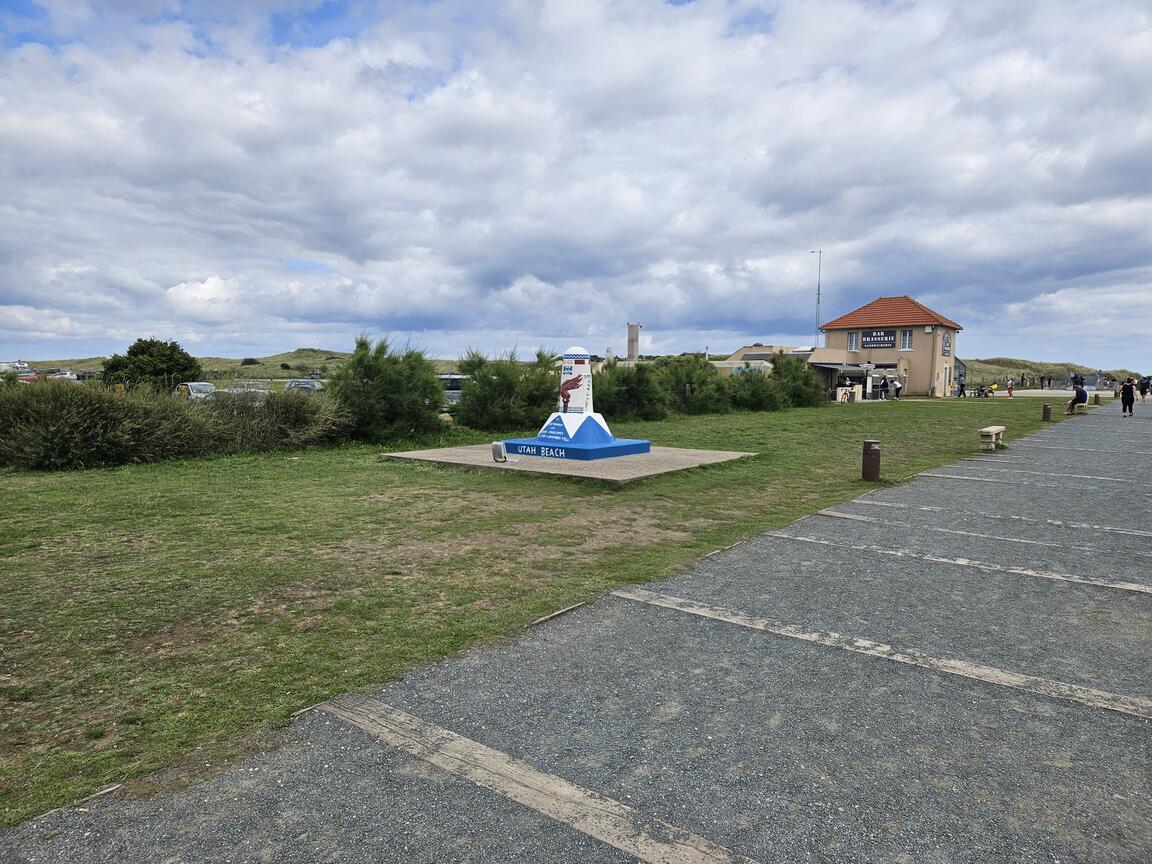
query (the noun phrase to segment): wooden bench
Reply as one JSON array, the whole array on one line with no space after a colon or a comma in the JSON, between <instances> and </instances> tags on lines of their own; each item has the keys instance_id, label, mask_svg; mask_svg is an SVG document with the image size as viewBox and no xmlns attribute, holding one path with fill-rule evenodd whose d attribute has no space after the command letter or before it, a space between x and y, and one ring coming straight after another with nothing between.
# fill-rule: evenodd
<instances>
[{"instance_id":1,"label":"wooden bench","mask_svg":"<svg viewBox=\"0 0 1152 864\"><path fill-rule=\"evenodd\" d=\"M981 450L994 451L999 447L1003 447L1001 437L1006 427L1002 426L989 426L979 430L981 441Z\"/></svg>"},{"instance_id":2,"label":"wooden bench","mask_svg":"<svg viewBox=\"0 0 1152 864\"><path fill-rule=\"evenodd\" d=\"M1088 414L1088 403L1078 403L1074 405L1073 414Z\"/></svg>"}]
</instances>

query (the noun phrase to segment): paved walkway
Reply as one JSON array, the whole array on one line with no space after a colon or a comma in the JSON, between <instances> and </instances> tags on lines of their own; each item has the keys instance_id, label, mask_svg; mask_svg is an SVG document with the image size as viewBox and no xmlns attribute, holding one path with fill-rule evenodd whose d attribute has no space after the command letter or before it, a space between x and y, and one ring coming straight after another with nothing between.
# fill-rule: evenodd
<instances>
[{"instance_id":1,"label":"paved walkway","mask_svg":"<svg viewBox=\"0 0 1152 864\"><path fill-rule=\"evenodd\" d=\"M299 718L281 751L259 755L206 784L141 801L110 798L51 814L0 834L0 861L553 862L1110 862L1145 864L1152 860L1152 490L1152 406L1139 406L1132 420L1112 405L1046 429L992 456L977 456L859 499L704 559L692 570L665 582L626 589L534 629L505 647L470 651L386 685L376 698L344 697Z\"/></svg>"}]
</instances>

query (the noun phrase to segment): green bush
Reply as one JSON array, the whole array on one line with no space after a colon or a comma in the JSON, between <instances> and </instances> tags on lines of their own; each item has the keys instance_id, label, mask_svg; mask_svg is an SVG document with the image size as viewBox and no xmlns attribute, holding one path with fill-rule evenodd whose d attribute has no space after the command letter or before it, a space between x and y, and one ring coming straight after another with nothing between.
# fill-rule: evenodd
<instances>
[{"instance_id":1,"label":"green bush","mask_svg":"<svg viewBox=\"0 0 1152 864\"><path fill-rule=\"evenodd\" d=\"M176 342L166 342L154 339L138 339L127 351L125 355L115 354L103 362L103 381L108 385L121 384L167 392L179 382L202 380L201 365Z\"/></svg>"},{"instance_id":2,"label":"green bush","mask_svg":"<svg viewBox=\"0 0 1152 864\"><path fill-rule=\"evenodd\" d=\"M715 367L701 356L694 354L686 354L675 357L661 357L653 363L655 373L673 408L687 414L725 413L731 409L731 401L728 391Z\"/></svg>"},{"instance_id":3,"label":"green bush","mask_svg":"<svg viewBox=\"0 0 1152 864\"><path fill-rule=\"evenodd\" d=\"M284 392L258 396L253 393L217 393L213 399L200 402L196 407L210 416L221 440L220 452L257 452L291 450L303 447L335 443L345 439L351 426L351 418L341 404L325 395Z\"/></svg>"},{"instance_id":4,"label":"green bush","mask_svg":"<svg viewBox=\"0 0 1152 864\"><path fill-rule=\"evenodd\" d=\"M649 365L620 366L614 361L608 361L593 378L593 394L595 410L607 418L655 420L665 419L668 412L668 398Z\"/></svg>"},{"instance_id":5,"label":"green bush","mask_svg":"<svg viewBox=\"0 0 1152 864\"><path fill-rule=\"evenodd\" d=\"M89 468L201 455L219 447L219 440L209 419L197 412L191 403L166 396L132 398L106 389L75 385L69 382L40 382L33 384L0 390L0 463L21 468L47 470Z\"/></svg>"},{"instance_id":6,"label":"green bush","mask_svg":"<svg viewBox=\"0 0 1152 864\"><path fill-rule=\"evenodd\" d=\"M256 365L260 365L260 362L257 358L247 357L243 358L240 364L242 366Z\"/></svg>"},{"instance_id":7,"label":"green bush","mask_svg":"<svg viewBox=\"0 0 1152 864\"><path fill-rule=\"evenodd\" d=\"M338 442L345 437L350 422L340 407L331 398L293 393L271 394L265 399L255 399L249 394L222 394L211 400L190 401L163 394L141 392L118 394L109 389L80 386L66 382L42 382L0 389L0 464L31 470L83 469L219 454L281 450Z\"/></svg>"},{"instance_id":8,"label":"green bush","mask_svg":"<svg viewBox=\"0 0 1152 864\"><path fill-rule=\"evenodd\" d=\"M736 407L757 411L776 411L787 407L784 394L780 388L776 386L771 376L759 369L752 369L747 363L744 370L737 370L727 381L732 404Z\"/></svg>"},{"instance_id":9,"label":"green bush","mask_svg":"<svg viewBox=\"0 0 1152 864\"><path fill-rule=\"evenodd\" d=\"M785 407L815 407L824 404L827 400L825 389L802 357L777 354L773 361L772 384L778 392Z\"/></svg>"},{"instance_id":10,"label":"green bush","mask_svg":"<svg viewBox=\"0 0 1152 864\"><path fill-rule=\"evenodd\" d=\"M442 395L442 389L433 364L419 350L392 351L385 339L378 340L374 347L366 335L356 338L354 351L346 363L333 374L328 385L329 391L344 407L351 420L350 434L359 440L378 441L390 439L417 439L435 432L442 426L438 416Z\"/></svg>"},{"instance_id":11,"label":"green bush","mask_svg":"<svg viewBox=\"0 0 1152 864\"><path fill-rule=\"evenodd\" d=\"M470 377L462 383L461 397L456 416L462 425L481 430L506 430L539 427L557 407L559 381L553 354L540 348L531 364L516 361L514 353L492 360L472 350L458 362L458 371Z\"/></svg>"}]
</instances>

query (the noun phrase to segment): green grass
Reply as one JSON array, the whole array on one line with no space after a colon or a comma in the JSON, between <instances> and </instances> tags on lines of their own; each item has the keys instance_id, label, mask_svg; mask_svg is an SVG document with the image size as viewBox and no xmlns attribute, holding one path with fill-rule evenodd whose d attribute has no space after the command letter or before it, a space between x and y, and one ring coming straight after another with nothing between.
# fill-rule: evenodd
<instances>
[{"instance_id":1,"label":"green grass","mask_svg":"<svg viewBox=\"0 0 1152 864\"><path fill-rule=\"evenodd\" d=\"M139 791L175 783L273 741L294 710L399 675L413 666L510 633L543 614L601 594L614 586L672 575L705 553L873 488L859 479L862 439L881 440L884 482L890 483L977 450L977 428L998 421L1013 438L1041 425L1037 399L945 401L910 401L616 424L620 437L648 437L657 445L754 451L756 457L616 487L555 477L380 462L377 448L365 447L134 466L119 469L56 474L0 473L6 512L0 533L0 821L8 825L120 781ZM457 431L452 442L491 438Z\"/></svg>"}]
</instances>

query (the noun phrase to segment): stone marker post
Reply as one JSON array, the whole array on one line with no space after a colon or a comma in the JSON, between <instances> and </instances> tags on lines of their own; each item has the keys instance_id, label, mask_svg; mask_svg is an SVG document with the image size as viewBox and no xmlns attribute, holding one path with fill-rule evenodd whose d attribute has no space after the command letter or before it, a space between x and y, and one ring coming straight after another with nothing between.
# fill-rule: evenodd
<instances>
[{"instance_id":1,"label":"stone marker post","mask_svg":"<svg viewBox=\"0 0 1152 864\"><path fill-rule=\"evenodd\" d=\"M863 443L862 466L862 479L866 481L878 481L880 476L880 448L879 441L875 440L865 440Z\"/></svg>"}]
</instances>

